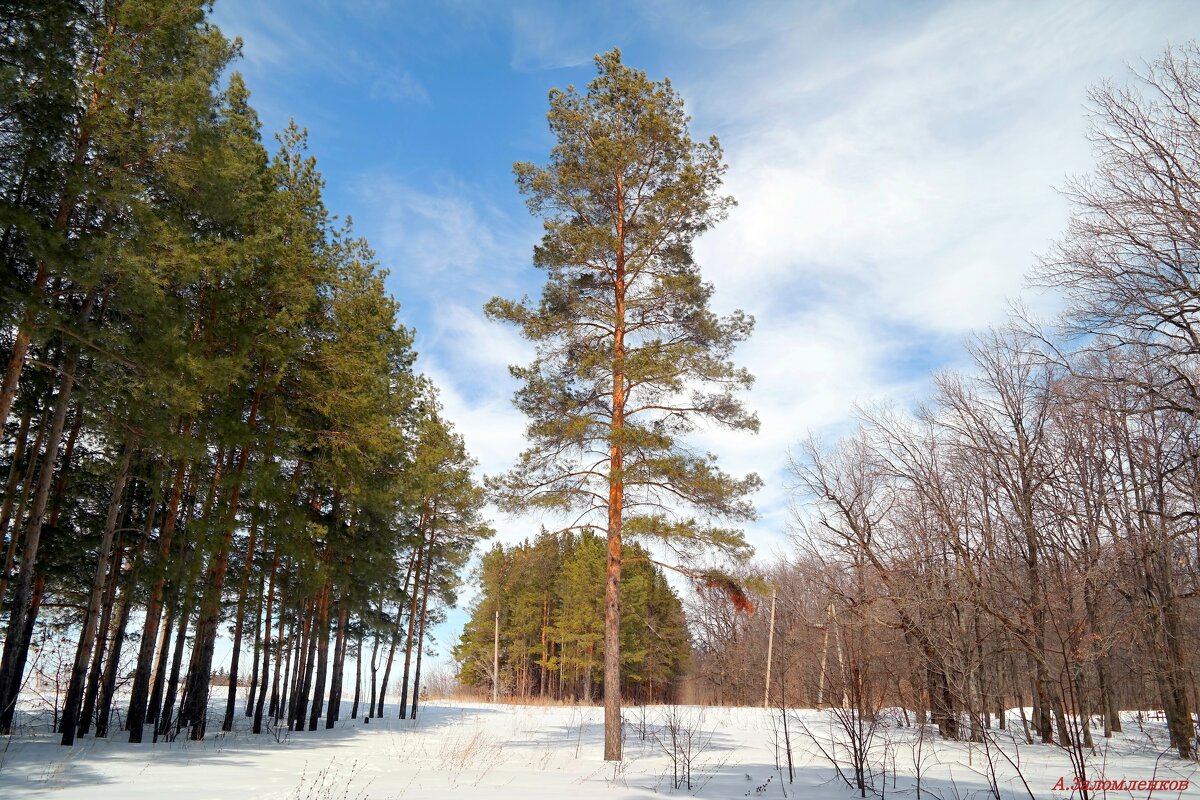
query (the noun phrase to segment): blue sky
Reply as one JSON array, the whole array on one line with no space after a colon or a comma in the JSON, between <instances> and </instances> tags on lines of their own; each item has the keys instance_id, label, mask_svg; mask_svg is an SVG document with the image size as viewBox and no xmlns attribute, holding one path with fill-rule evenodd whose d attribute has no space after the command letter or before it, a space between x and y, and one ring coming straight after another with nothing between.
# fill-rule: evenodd
<instances>
[{"instance_id":1,"label":"blue sky","mask_svg":"<svg viewBox=\"0 0 1200 800\"><path fill-rule=\"evenodd\" d=\"M733 472L758 471L767 484L757 499L763 517L747 534L763 554L786 547L786 450L810 431L832 438L852 423L855 404L916 403L928 392L930 371L961 366L964 335L1003 320L1012 299L1051 314L1056 300L1026 289L1023 277L1065 225L1068 206L1053 188L1090 167L1085 110L1087 88L1104 79L1124 81L1135 66L1200 33L1200 4L1185 2L797 2L793 3L617 2L392 3L386 0L217 0L213 18L228 35L244 39L243 71L268 134L294 118L305 128L327 182L326 201L333 213L351 217L391 271L388 285L403 305L403 321L418 331L419 366L439 384L446 410L487 473L502 470L522 447L523 420L508 404L514 387L505 365L526 360L530 350L509 331L485 321L480 306L493 295L537 294L540 280L529 259L540 229L512 185L512 162L544 160L552 143L544 121L549 88L588 83L593 55L619 45L628 63L672 81L686 100L695 136L719 135L730 166L726 187L740 203L727 221L703 238L696 249L720 311L741 307L758 318L758 330L738 356L759 378L749 400L764 422L759 436L710 433L700 438ZM535 534L540 520L495 518L503 540ZM454 639L464 617L459 611L437 633L442 642Z\"/></svg>"}]
</instances>

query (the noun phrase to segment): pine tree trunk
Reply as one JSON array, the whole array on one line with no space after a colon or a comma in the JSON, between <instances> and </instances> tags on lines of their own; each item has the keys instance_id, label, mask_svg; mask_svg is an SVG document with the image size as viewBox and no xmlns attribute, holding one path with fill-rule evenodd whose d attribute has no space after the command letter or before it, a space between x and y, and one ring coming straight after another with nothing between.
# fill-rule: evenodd
<instances>
[{"instance_id":1,"label":"pine tree trunk","mask_svg":"<svg viewBox=\"0 0 1200 800\"><path fill-rule=\"evenodd\" d=\"M379 632L375 631L371 665L371 682L370 703L365 717L369 720L372 716L375 716L377 695L377 676L379 663L377 659L379 643ZM393 634L393 641L395 637Z\"/></svg>"},{"instance_id":2,"label":"pine tree trunk","mask_svg":"<svg viewBox=\"0 0 1200 800\"><path fill-rule=\"evenodd\" d=\"M540 636L542 649L541 653L539 697L545 698L549 688L549 676L550 670L548 669L549 659L548 634L549 620L549 594L545 594L543 601L543 610Z\"/></svg>"},{"instance_id":3,"label":"pine tree trunk","mask_svg":"<svg viewBox=\"0 0 1200 800\"><path fill-rule=\"evenodd\" d=\"M584 670L582 699L584 703L591 704L594 697L594 677L593 673L594 645L590 641L585 648L585 653L587 660Z\"/></svg>"},{"instance_id":4,"label":"pine tree trunk","mask_svg":"<svg viewBox=\"0 0 1200 800\"><path fill-rule=\"evenodd\" d=\"M173 602L167 610L166 617L160 626L160 639L157 650L157 657L154 667L152 689L148 702L141 708L144 712L142 719L147 721L157 730L157 723L161 709L171 651L171 635L174 630L178 602ZM127 726L132 737L134 728L131 722L127 718ZM141 741L140 734L137 741Z\"/></svg>"},{"instance_id":5,"label":"pine tree trunk","mask_svg":"<svg viewBox=\"0 0 1200 800\"><path fill-rule=\"evenodd\" d=\"M402 607L398 605L396 612L396 621L393 629L390 646L379 691L377 706L375 716L383 717L384 701L397 647L400 639L402 628ZM418 564L420 555L420 547L409 560L405 576L401 586L407 588L409 580ZM373 656L372 693L374 697L374 658ZM403 716L403 704L400 711Z\"/></svg>"},{"instance_id":6,"label":"pine tree trunk","mask_svg":"<svg viewBox=\"0 0 1200 800\"><path fill-rule=\"evenodd\" d=\"M60 727L62 734L61 745L68 746L73 744L81 707L84 679L93 644L96 640L103 592L126 483L134 450L134 444L131 438L124 446L113 487L98 556L96 569L64 704Z\"/></svg>"},{"instance_id":7,"label":"pine tree trunk","mask_svg":"<svg viewBox=\"0 0 1200 800\"><path fill-rule=\"evenodd\" d=\"M410 607L409 622L405 642L405 656L401 692L401 699L399 713L399 719L405 718L407 705L412 649L417 619L419 594L421 590L420 581L422 565L422 559L427 557L424 553L424 540L418 552L416 566L413 576L413 589ZM428 520L428 515L424 511L420 529L424 533Z\"/></svg>"},{"instance_id":8,"label":"pine tree trunk","mask_svg":"<svg viewBox=\"0 0 1200 800\"><path fill-rule=\"evenodd\" d=\"M112 614L124 559L123 536L118 534L113 557L113 567L107 579L102 602L102 611L96 642L78 721L77 735L81 737L87 734L93 721L102 677L101 669L111 628ZM121 519L128 518L126 513Z\"/></svg>"},{"instance_id":9,"label":"pine tree trunk","mask_svg":"<svg viewBox=\"0 0 1200 800\"><path fill-rule=\"evenodd\" d=\"M36 558L59 449L74 386L79 354L78 346L72 345L64 360L59 389L27 529L17 582L14 590L3 651L0 657L0 735L11 734L11 723L23 675L18 670L18 664L22 670L27 653L21 646L29 618L34 615L32 599ZM95 299L89 299L83 316L85 320Z\"/></svg>"},{"instance_id":10,"label":"pine tree trunk","mask_svg":"<svg viewBox=\"0 0 1200 800\"><path fill-rule=\"evenodd\" d=\"M311 601L305 605L300 638L298 644L292 679L291 698L288 711L288 730L299 730L300 720L306 703L305 688L304 684L310 658L310 644L313 640L314 628L313 619L314 613Z\"/></svg>"},{"instance_id":11,"label":"pine tree trunk","mask_svg":"<svg viewBox=\"0 0 1200 800\"><path fill-rule=\"evenodd\" d=\"M224 533L211 557L196 627L194 651L197 655L195 666L189 677L187 692L187 707L183 715L191 725L189 739L203 740L206 728L211 667L221 607L221 597L227 572L230 552L238 514L245 470L251 447L247 444L241 448L236 464L231 495L225 515ZM262 371L251 407L248 425L252 431L255 427L262 390Z\"/></svg>"},{"instance_id":12,"label":"pine tree trunk","mask_svg":"<svg viewBox=\"0 0 1200 800\"><path fill-rule=\"evenodd\" d=\"M357 719L361 697L362 683L362 654L363 635L361 629L357 641L356 664L356 673L355 690L351 713L351 719Z\"/></svg>"},{"instance_id":13,"label":"pine tree trunk","mask_svg":"<svg viewBox=\"0 0 1200 800\"><path fill-rule=\"evenodd\" d=\"M8 536L13 507L21 474L21 463L25 456L25 449L28 442L28 434L32 419L32 410L22 416L13 447L11 458L9 475L4 488L4 500L0 508L0 542L5 541ZM3 563L4 574L6 575L15 558L15 546L17 537L15 529L6 549L6 556Z\"/></svg>"},{"instance_id":14,"label":"pine tree trunk","mask_svg":"<svg viewBox=\"0 0 1200 800\"><path fill-rule=\"evenodd\" d=\"M385 702L385 698L395 655L401 635L402 625L401 609L397 607L396 618L396 624L393 629L390 647L379 689L375 717L382 717Z\"/></svg>"},{"instance_id":15,"label":"pine tree trunk","mask_svg":"<svg viewBox=\"0 0 1200 800\"><path fill-rule=\"evenodd\" d=\"M35 623L38 616L44 595L45 579L44 573L39 573L34 580L28 613L26 617L25 624L15 648L15 663L14 667L18 675L23 675L32 641ZM16 697L21 687L19 682L14 688L14 693L0 721L0 725L3 729L11 731L15 713Z\"/></svg>"},{"instance_id":16,"label":"pine tree trunk","mask_svg":"<svg viewBox=\"0 0 1200 800\"><path fill-rule=\"evenodd\" d=\"M84 416L81 404L77 402L74 406L74 413L69 415L71 423L62 455L57 478L52 489L47 524L53 529L57 527L65 498L65 493L71 469L75 449L82 426Z\"/></svg>"},{"instance_id":17,"label":"pine tree trunk","mask_svg":"<svg viewBox=\"0 0 1200 800\"><path fill-rule=\"evenodd\" d=\"M604 761L622 761L620 674L620 594L624 489L624 448L622 440L626 396L625 363L625 301L626 285L624 244L625 234L624 188L619 177L616 188L617 244L614 283L614 323L612 365L613 374L611 420L605 604L604 691Z\"/></svg>"},{"instance_id":18,"label":"pine tree trunk","mask_svg":"<svg viewBox=\"0 0 1200 800\"><path fill-rule=\"evenodd\" d=\"M195 510L195 499L192 495L197 471L192 469L185 495L192 500L179 514L168 514L163 531L171 530L182 520L185 527L176 548L162 555L163 534L160 533L159 579L156 583L160 597L159 605L166 607L166 615L160 626L161 632L157 658L154 662L153 681L148 702L143 717L141 704L132 702L129 711L142 721L143 725L134 725L134 717L127 722L132 742L134 735L140 743L144 725L147 721L152 727L152 738L156 742L162 729L162 713L172 661L172 638L180 624L185 624L191 609L192 592L200 561L198 552L189 554L190 536L187 527ZM170 591L167 600L160 600L164 593ZM144 638L141 647L152 646ZM175 566L168 574L167 564ZM135 695L139 688L135 679Z\"/></svg>"},{"instance_id":19,"label":"pine tree trunk","mask_svg":"<svg viewBox=\"0 0 1200 800\"><path fill-rule=\"evenodd\" d=\"M264 574L260 574L258 583L256 615L254 626L255 635L252 653L252 671L249 689L244 714L247 718L252 718L259 686L260 674L260 665L259 656L262 651L263 643L263 631L264 591L266 579ZM264 538L263 547L263 555L265 559L266 542Z\"/></svg>"},{"instance_id":20,"label":"pine tree trunk","mask_svg":"<svg viewBox=\"0 0 1200 800\"><path fill-rule=\"evenodd\" d=\"M339 721L343 686L344 664L348 642L347 630L348 612L345 606L341 606L338 616L334 650L334 658L326 718L326 729L333 728L335 723Z\"/></svg>"},{"instance_id":21,"label":"pine tree trunk","mask_svg":"<svg viewBox=\"0 0 1200 800\"><path fill-rule=\"evenodd\" d=\"M126 590L120 604L120 609L113 630L98 701L96 721L96 738L106 738L111 715L121 657L132 601Z\"/></svg>"},{"instance_id":22,"label":"pine tree trunk","mask_svg":"<svg viewBox=\"0 0 1200 800\"><path fill-rule=\"evenodd\" d=\"M145 510L142 531L132 562L132 567L121 588L124 615L114 645L118 658L124 644L127 628L129 615L137 604L136 600L140 585L140 576L146 562L147 553L157 517L162 494L162 471L157 465L157 460L149 478L152 488L150 500ZM106 699L110 706L115 700L115 682ZM131 496L129 508L131 514L133 501ZM128 719L125 724L128 729Z\"/></svg>"},{"instance_id":23,"label":"pine tree trunk","mask_svg":"<svg viewBox=\"0 0 1200 800\"><path fill-rule=\"evenodd\" d=\"M174 738L173 727L176 697L178 692L182 666L183 653L186 642L186 633L190 619L196 588L195 580L187 580L180 588L183 598L183 604L179 615L170 672L163 698L161 713L156 730L155 741L161 736L170 735ZM198 570L193 567L192 572L193 578ZM199 562L199 558L195 557L194 561Z\"/></svg>"},{"instance_id":24,"label":"pine tree trunk","mask_svg":"<svg viewBox=\"0 0 1200 800\"><path fill-rule=\"evenodd\" d=\"M431 529L430 550L426 557L425 575L420 614L419 632L416 645L417 656L413 681L413 690L411 711L409 717L415 721L418 707L421 667L423 651L423 643L429 594L431 568L433 561L433 537Z\"/></svg>"},{"instance_id":25,"label":"pine tree trunk","mask_svg":"<svg viewBox=\"0 0 1200 800\"><path fill-rule=\"evenodd\" d=\"M276 699L275 691L272 694L272 709L271 713L274 718L274 723L277 727L283 719L290 700L289 696L292 667L292 653L295 648L295 635L298 622L294 617L288 627L288 633L286 637L286 648L281 662L277 657L275 670L276 674L275 685L279 687L279 695ZM280 683L278 674L282 663L283 677ZM284 621L281 614L280 625L282 631Z\"/></svg>"},{"instance_id":26,"label":"pine tree trunk","mask_svg":"<svg viewBox=\"0 0 1200 800\"><path fill-rule=\"evenodd\" d=\"M159 626L163 610L162 602L166 581L166 567L170 558L173 536L176 528L187 470L187 463L181 460L176 467L171 492L159 537L157 570L159 574L150 591L136 665L127 715L127 725L130 743L141 743L143 736L143 728L147 718L154 720L157 715L157 706L148 714L147 694L150 688L152 664L154 660L155 643L159 636ZM165 649L172 620L169 613L163 632L163 644L160 650ZM191 425L190 421L182 426L181 435L187 437L190 433Z\"/></svg>"},{"instance_id":27,"label":"pine tree trunk","mask_svg":"<svg viewBox=\"0 0 1200 800\"><path fill-rule=\"evenodd\" d=\"M295 721L294 730L302 732L305 728L305 717L313 681L319 635L318 603L314 601L311 613L312 619L310 625L307 649L304 655L303 669L299 670L299 689L295 706Z\"/></svg>"},{"instance_id":28,"label":"pine tree trunk","mask_svg":"<svg viewBox=\"0 0 1200 800\"><path fill-rule=\"evenodd\" d=\"M294 707L299 688L299 675L302 658L306 650L307 638L307 605L303 605L298 612L299 616L291 624L288 646L288 658L285 668L284 694L286 698L286 704L281 704L278 715L289 731L292 729L295 717Z\"/></svg>"},{"instance_id":29,"label":"pine tree trunk","mask_svg":"<svg viewBox=\"0 0 1200 800\"><path fill-rule=\"evenodd\" d=\"M227 732L232 730L235 710L238 679L238 672L244 625L246 598L249 588L258 531L257 508L252 516L246 550L247 556L239 588L238 601L235 617L235 626L231 657L225 715L222 724L222 730Z\"/></svg>"},{"instance_id":30,"label":"pine tree trunk","mask_svg":"<svg viewBox=\"0 0 1200 800\"><path fill-rule=\"evenodd\" d=\"M43 300L49 275L46 262L40 259L33 284L31 301L27 305L19 324L3 382L0 386L0 427L6 423L17 394L20 378L31 340L37 309ZM71 207L69 199L72 195L65 195L58 210L53 228L57 233L65 229L70 217Z\"/></svg>"},{"instance_id":31,"label":"pine tree trunk","mask_svg":"<svg viewBox=\"0 0 1200 800\"><path fill-rule=\"evenodd\" d=\"M272 565L265 598L265 622L263 630L262 659L261 671L262 679L262 684L259 690L253 713L253 734L261 733L263 713L267 687L271 639L272 607L275 581L279 563L279 556L277 550L273 556ZM282 615L281 613L280 628L280 644L282 641ZM277 689L278 675L272 688L273 694ZM278 664L278 644L275 663Z\"/></svg>"},{"instance_id":32,"label":"pine tree trunk","mask_svg":"<svg viewBox=\"0 0 1200 800\"><path fill-rule=\"evenodd\" d=\"M310 609L310 603L306 601L302 614L300 636L296 650L294 666L292 670L290 693L290 699L287 712L287 728L294 731L297 727L304 701L302 697L304 674L307 666L309 643L312 632L312 613Z\"/></svg>"},{"instance_id":33,"label":"pine tree trunk","mask_svg":"<svg viewBox=\"0 0 1200 800\"><path fill-rule=\"evenodd\" d=\"M324 693L327 677L329 636L329 609L330 597L332 589L331 584L327 581L318 606L318 620L317 657L312 695L312 700L308 723L308 730L316 730L325 697Z\"/></svg>"},{"instance_id":34,"label":"pine tree trunk","mask_svg":"<svg viewBox=\"0 0 1200 800\"><path fill-rule=\"evenodd\" d=\"M9 577L13 572L18 543L22 538L19 531L32 491L43 440L48 430L47 419L50 414L49 409L44 409L40 418L37 435L29 453L28 463L21 484L21 494L14 513L11 518L12 529L2 571L0 575L0 610L7 607L5 601L8 595ZM5 509L10 507L11 495L6 495ZM7 520L4 529L8 528Z\"/></svg>"}]
</instances>

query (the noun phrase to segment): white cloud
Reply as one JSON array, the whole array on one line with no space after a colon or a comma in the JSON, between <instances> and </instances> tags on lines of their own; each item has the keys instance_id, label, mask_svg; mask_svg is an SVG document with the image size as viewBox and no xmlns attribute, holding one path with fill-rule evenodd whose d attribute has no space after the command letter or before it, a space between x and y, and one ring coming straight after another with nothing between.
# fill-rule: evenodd
<instances>
[{"instance_id":1,"label":"white cloud","mask_svg":"<svg viewBox=\"0 0 1200 800\"><path fill-rule=\"evenodd\" d=\"M667 3L630 12L662 38L662 57L691 109L697 136L717 132L727 147L728 189L740 202L729 219L698 242L697 257L717 289L716 303L721 309L743 308L758 317L758 330L737 357L759 377L749 400L764 422L759 437L711 431L698 439L733 473L760 472L767 483L758 500L764 518L751 528L751 540L768 549L782 530L786 496L786 451L810 430L836 432L850 424L855 406L893 397L910 402L925 389L928 371L955 359L945 342L1001 320L1023 288L1026 270L1064 226L1068 208L1052 187L1089 164L1083 109L1087 86L1123 70L1122 61L1155 57L1178 24L1173 11L1088 3L1043 5L997 2L944 5L883 15L861 5L833 3L731 10L718 4ZM484 252L513 254L510 263L526 264L530 237L501 243L499 220L454 193L402 199L396 228L417 265L440 275L453 263L478 268ZM506 347L495 327L471 309L456 317L463 330L444 378L463 387L462 407L488 460L516 456L522 421L504 409L513 386L505 377L481 387L482 366L467 356ZM512 11L513 66L522 70L584 64L592 53L610 46L617 22L587 26L587 14L566 15L528 4ZM506 293L521 274L511 270L488 276L489 293ZM523 362L517 348L497 360ZM1054 301L1034 296L1035 309Z\"/></svg>"},{"instance_id":2,"label":"white cloud","mask_svg":"<svg viewBox=\"0 0 1200 800\"><path fill-rule=\"evenodd\" d=\"M1110 76L1121 80L1124 62L1155 58L1187 15L1200 22L1196 8L1081 4L948 4L875 22L868 7L850 4L809 4L741 13L733 23L683 8L656 12L659 30L677 30L709 51L671 71L693 114L696 135L719 134L727 149L727 188L740 202L728 220L698 242L697 257L717 289L716 301L721 308L740 307L757 316L757 331L738 356L759 378L749 401L764 420L758 439L722 434L705 438L732 471L758 470L768 483L758 499L765 518L751 529L751 540L764 545L780 533L786 492L785 451L810 429L835 434L851 423L855 406L891 398L912 403L926 388L928 371L961 357L944 343L1003 319L1023 289L1026 271L1064 227L1069 207L1052 188L1090 165L1084 108L1087 87ZM1024 298L1037 311L1053 307L1055 298L1032 294Z\"/></svg>"},{"instance_id":3,"label":"white cloud","mask_svg":"<svg viewBox=\"0 0 1200 800\"><path fill-rule=\"evenodd\" d=\"M720 134L730 167L726 186L741 205L697 245L697 258L716 287L719 309L743 308L758 318L758 330L737 356L759 379L747 402L763 419L760 435L706 430L695 443L716 453L730 473L760 472L767 484L757 500L764 518L749 528L749 540L766 553L778 546L786 522L786 451L812 430L832 439L852 422L855 404L917 400L928 386L928 372L961 361L961 350L949 345L967 332L1000 321L1023 288L1025 272L1065 225L1068 207L1052 188L1090 165L1084 108L1087 87L1106 78L1123 79L1124 63L1155 58L1178 31L1200 30L1200 5L1174 4L976 2L934 5L823 3L736 6L676 1L583 13L525 4L508 13L513 69L532 70L584 65L594 53L621 43L620 31L639 31L688 103L696 135ZM529 361L528 346L503 327L486 321L478 307L491 294L512 296L537 279L527 262L537 223L514 223L461 181L445 180L432 191L398 181L373 183L367 190L385 225L381 246L408 286L435 300L436 313L421 328L422 368L441 385L447 416L456 423L487 473L507 468L521 449L524 421L508 403L514 386L504 367ZM536 534L540 520L495 516L504 542ZM1035 310L1054 305L1054 297L1032 297Z\"/></svg>"},{"instance_id":4,"label":"white cloud","mask_svg":"<svg viewBox=\"0 0 1200 800\"><path fill-rule=\"evenodd\" d=\"M487 201L481 192L457 179L443 178L431 189L388 176L370 175L359 179L358 192L374 234L372 238L387 263L412 290L433 301L455 298L462 303L471 289L477 290L480 304L492 294L513 289L512 273L527 261L533 241L527 219L516 223ZM487 281L478 280L486 272Z\"/></svg>"},{"instance_id":5,"label":"white cloud","mask_svg":"<svg viewBox=\"0 0 1200 800\"><path fill-rule=\"evenodd\" d=\"M508 373L508 364L528 362L532 351L514 332L486 320L479 310L452 304L444 307L433 317L433 330L426 336L418 366L439 388L446 416L464 436L471 454L479 460L482 473L497 473L511 466L519 452L524 449L524 419L512 405L509 398L517 386Z\"/></svg>"}]
</instances>

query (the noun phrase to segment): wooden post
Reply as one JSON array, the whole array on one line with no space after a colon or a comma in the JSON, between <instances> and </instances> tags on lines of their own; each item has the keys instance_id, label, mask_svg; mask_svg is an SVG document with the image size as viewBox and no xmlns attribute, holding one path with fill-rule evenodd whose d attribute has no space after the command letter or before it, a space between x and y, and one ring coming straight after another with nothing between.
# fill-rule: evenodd
<instances>
[{"instance_id":1,"label":"wooden post","mask_svg":"<svg viewBox=\"0 0 1200 800\"><path fill-rule=\"evenodd\" d=\"M824 631L820 673L819 674L819 682L816 703L817 708L821 708L824 701L824 693L827 671L829 640L830 624L832 617L832 612L833 606L831 601L827 610L827 618L824 627Z\"/></svg>"},{"instance_id":2,"label":"wooden post","mask_svg":"<svg viewBox=\"0 0 1200 800\"><path fill-rule=\"evenodd\" d=\"M494 617L494 643L493 666L493 682L492 703L498 703L499 657L499 612L497 607Z\"/></svg>"},{"instance_id":3,"label":"wooden post","mask_svg":"<svg viewBox=\"0 0 1200 800\"><path fill-rule=\"evenodd\" d=\"M772 659L776 604L776 590L773 589L772 594L768 644L763 709L769 708L769 701L771 678Z\"/></svg>"}]
</instances>

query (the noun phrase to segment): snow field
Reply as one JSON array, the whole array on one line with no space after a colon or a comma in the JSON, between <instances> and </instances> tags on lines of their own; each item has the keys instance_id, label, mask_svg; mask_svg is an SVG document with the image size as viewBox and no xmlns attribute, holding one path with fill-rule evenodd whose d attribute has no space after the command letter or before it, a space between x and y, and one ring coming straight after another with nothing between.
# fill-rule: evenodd
<instances>
[{"instance_id":1,"label":"snow field","mask_svg":"<svg viewBox=\"0 0 1200 800\"><path fill-rule=\"evenodd\" d=\"M397 720L394 705L383 719L341 721L333 730L252 735L241 715L235 732L211 734L206 741L128 745L121 734L110 740L83 739L73 748L60 747L57 736L30 721L19 735L0 741L0 797L204 800L389 800L393 798L444 798L622 800L669 795L717 798L795 798L837 800L859 796L842 780L824 752L842 760L842 772L853 781L837 723L829 711L795 710L788 714L795 777L789 782L779 710L677 706L626 707L625 762L615 765L602 762L602 709L595 707L529 706L433 701L423 706L417 721ZM993 730L993 743L945 742L891 718L873 740L868 761L875 792L915 798L919 775L922 797L943 800L991 797L993 783L1005 798L1065 798L1073 795L1052 788L1061 777L1069 787L1075 775L1067 752L1057 747L1025 744L1015 711L1008 732ZM1169 755L1163 724L1129 715L1125 732L1106 742L1097 732L1097 750L1090 758L1088 779L1190 780L1184 791L1110 792L1107 797L1200 798L1200 769Z\"/></svg>"}]
</instances>

